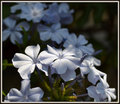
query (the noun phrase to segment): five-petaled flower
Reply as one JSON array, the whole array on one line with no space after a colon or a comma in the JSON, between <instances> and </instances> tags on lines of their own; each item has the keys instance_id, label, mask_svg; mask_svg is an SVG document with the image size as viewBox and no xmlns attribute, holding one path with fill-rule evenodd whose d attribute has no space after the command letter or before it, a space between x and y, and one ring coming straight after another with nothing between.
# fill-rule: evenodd
<instances>
[{"instance_id":1,"label":"five-petaled flower","mask_svg":"<svg viewBox=\"0 0 120 104\"><path fill-rule=\"evenodd\" d=\"M44 15L44 8L47 6L45 4L39 3L35 3L27 5L26 5L21 8L22 11L20 15L19 14L20 18L25 19L28 21L32 21L31 20L36 23L40 22L42 18Z\"/></svg>"},{"instance_id":2,"label":"five-petaled flower","mask_svg":"<svg viewBox=\"0 0 120 104\"><path fill-rule=\"evenodd\" d=\"M4 101L7 102L38 102L42 101L42 96L43 98L44 93L42 89L38 87L32 88L30 88L30 80L24 80L22 81L21 82L21 87L20 92L18 89L14 88L10 89L9 93L6 95L8 96L6 96Z\"/></svg>"},{"instance_id":3,"label":"five-petaled flower","mask_svg":"<svg viewBox=\"0 0 120 104\"><path fill-rule=\"evenodd\" d=\"M22 43L22 37L23 37L20 31L22 31L21 27L19 26L22 26L27 32L29 29L29 24L26 22L20 22L20 23L16 25L16 20L13 19L9 17L8 17L4 19L4 23L7 27L7 28L3 30L2 37L2 41L8 40L7 39L10 35L10 39L13 44L15 44L15 42Z\"/></svg>"},{"instance_id":4,"label":"five-petaled flower","mask_svg":"<svg viewBox=\"0 0 120 104\"><path fill-rule=\"evenodd\" d=\"M67 81L72 80L76 78L76 76L75 69L79 66L77 65L79 62L80 58L77 58L75 53L73 52L75 51L69 51L71 50L70 48L66 49L65 48L62 52L62 49L57 49L53 48L48 45L48 47L47 45L48 51L42 51L40 55L40 60L42 64L50 65L52 68L53 69L55 69L56 73L60 75L63 79L65 81Z\"/></svg>"},{"instance_id":5,"label":"five-petaled flower","mask_svg":"<svg viewBox=\"0 0 120 104\"><path fill-rule=\"evenodd\" d=\"M89 54L87 55L91 55L95 52L94 51L92 44L85 45L88 43L88 42L83 35L79 35L78 39L77 37L73 32L71 35L70 34L64 44L64 47L68 47L70 45L75 46L73 47L77 49L75 50L80 50L84 53Z\"/></svg>"},{"instance_id":6,"label":"five-petaled flower","mask_svg":"<svg viewBox=\"0 0 120 104\"><path fill-rule=\"evenodd\" d=\"M68 29L64 28L61 28L61 24L60 23L56 23L56 24L51 25L51 27L46 26L41 24L37 26L39 27L37 29L40 35L40 39L44 41L51 39L53 41L57 42L59 44L65 39L67 38L69 34Z\"/></svg>"},{"instance_id":7,"label":"five-petaled flower","mask_svg":"<svg viewBox=\"0 0 120 104\"><path fill-rule=\"evenodd\" d=\"M29 79L32 72L33 73L35 69L35 67L36 65L38 69L44 71L43 69L44 69L42 65L39 60L40 55L39 57L40 46L38 45L36 46L30 46L26 47L25 51L26 55L25 55L21 53L16 53L13 58L12 60L13 64L16 68L19 68L18 71L19 72L21 77L24 79Z\"/></svg>"}]
</instances>

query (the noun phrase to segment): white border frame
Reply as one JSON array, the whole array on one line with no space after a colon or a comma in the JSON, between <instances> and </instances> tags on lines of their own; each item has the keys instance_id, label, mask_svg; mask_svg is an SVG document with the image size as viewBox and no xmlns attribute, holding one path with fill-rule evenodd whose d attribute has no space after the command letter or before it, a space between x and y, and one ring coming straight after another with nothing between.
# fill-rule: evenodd
<instances>
[{"instance_id":1,"label":"white border frame","mask_svg":"<svg viewBox=\"0 0 120 104\"><path fill-rule=\"evenodd\" d=\"M76 2L81 3L81 2L88 3L86 2L95 3L103 3L101 2L106 3L117 3L118 9L117 7L118 11L117 13L118 13L117 17L118 19L117 18L118 26L117 24L118 29L117 27L118 31L117 30L118 33L117 35L118 35L117 37L118 39L118 45L117 43L118 47L117 46L118 50L117 52L118 52L117 56L118 54L118 64L117 62L118 66L118 80L117 78L118 82L118 93L117 97L118 101L108 102L76 102L78 101L74 102L59 102L61 101L57 102L58 101L50 102L45 101L47 102L11 102L14 103L110 103L108 104L113 103L119 103L119 8L119 1L1 1L1 103L12 103L10 102L3 102L2 99L2 72L3 74L2 69L2 3L7 2L14 2L12 3L17 2L64 2L73 3L71 2L78 3Z\"/></svg>"}]
</instances>

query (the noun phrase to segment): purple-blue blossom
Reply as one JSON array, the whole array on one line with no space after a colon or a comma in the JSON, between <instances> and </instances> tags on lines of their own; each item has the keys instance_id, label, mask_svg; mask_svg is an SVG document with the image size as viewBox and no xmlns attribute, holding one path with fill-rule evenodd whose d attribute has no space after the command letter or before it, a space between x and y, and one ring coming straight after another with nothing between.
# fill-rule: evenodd
<instances>
[{"instance_id":1,"label":"purple-blue blossom","mask_svg":"<svg viewBox=\"0 0 120 104\"><path fill-rule=\"evenodd\" d=\"M44 15L44 8L47 6L45 4L39 3L34 3L32 4L23 6L22 5L21 12L19 15L21 19L26 19L27 21L31 21L31 20L35 23L37 23L41 21Z\"/></svg>"},{"instance_id":2,"label":"purple-blue blossom","mask_svg":"<svg viewBox=\"0 0 120 104\"><path fill-rule=\"evenodd\" d=\"M69 47L67 46L71 45L75 48L77 48L75 49L79 51L80 50L84 53L90 55L91 55L95 52L94 51L92 44L87 44L88 42L83 35L80 34L78 37L73 33L69 35L65 42L63 46L65 47Z\"/></svg>"},{"instance_id":3,"label":"purple-blue blossom","mask_svg":"<svg viewBox=\"0 0 120 104\"><path fill-rule=\"evenodd\" d=\"M38 31L40 35L40 39L44 41L46 41L50 39L53 41L54 41L58 44L59 44L65 39L69 36L69 33L67 28L61 28L61 24L59 23L55 23L57 24L54 24L49 27L45 25L39 24L37 28Z\"/></svg>"},{"instance_id":4,"label":"purple-blue blossom","mask_svg":"<svg viewBox=\"0 0 120 104\"><path fill-rule=\"evenodd\" d=\"M2 41L8 40L6 39L9 37L10 37L10 41L14 44L16 44L16 42L21 43L22 43L23 34L22 36L21 32L22 30L20 26L22 26L27 32L29 29L30 28L28 23L24 21L19 23L19 24L16 25L16 23L17 21L9 17L8 17L6 18L5 18L3 22L4 22L4 23L7 27L7 28L3 30L2 35Z\"/></svg>"}]
</instances>

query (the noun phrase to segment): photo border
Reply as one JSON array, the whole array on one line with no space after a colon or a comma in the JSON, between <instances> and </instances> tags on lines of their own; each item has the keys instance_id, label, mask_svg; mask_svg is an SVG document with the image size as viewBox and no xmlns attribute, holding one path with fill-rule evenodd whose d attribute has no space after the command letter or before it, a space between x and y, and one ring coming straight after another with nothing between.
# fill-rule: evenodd
<instances>
[{"instance_id":1,"label":"photo border","mask_svg":"<svg viewBox=\"0 0 120 104\"><path fill-rule=\"evenodd\" d=\"M2 99L2 88L3 90L2 85L2 72L3 74L2 65L2 7L3 5L2 4L6 2L7 4L7 2L10 3L14 2L12 3L17 2L62 2L73 3L71 2L75 3L79 2L77 3L90 3L88 2L93 3L103 3L101 2L106 3L117 3L117 7L118 5L117 10L118 10L117 13L117 23L118 21L117 26L118 31L117 32L117 38L118 38L117 42L118 40L117 45L118 45L117 49L118 47L117 51L118 55L117 53L118 58L117 62L118 61L117 65L118 63L118 71L117 69L118 73L118 83L116 84L118 84L117 88L118 86L117 90L118 88L118 93L117 97L118 101L106 102L80 102L79 101L77 102L78 101L74 102L58 101L52 101L38 102L12 102L14 104L15 103L91 103L89 104L94 103L110 103L108 104L113 103L119 103L119 92L120 94L119 89L119 1L111 1L113 0L109 1L87 1L89 0L81 1L76 1L78 0L74 1L51 1L53 0L45 1L47 0L43 1L45 0L37 1L24 1L26 0L21 1L17 0L19 1L10 1L12 0L8 1L10 0L6 1L2 0L1 3L1 46L0 44L1 48L1 58L0 56L1 60L1 73L0 71L1 75L1 87L0 85L1 89L1 92L0 90L1 94L1 103L7 103L5 102L3 102ZM8 103L12 103L10 102L6 102Z\"/></svg>"}]
</instances>

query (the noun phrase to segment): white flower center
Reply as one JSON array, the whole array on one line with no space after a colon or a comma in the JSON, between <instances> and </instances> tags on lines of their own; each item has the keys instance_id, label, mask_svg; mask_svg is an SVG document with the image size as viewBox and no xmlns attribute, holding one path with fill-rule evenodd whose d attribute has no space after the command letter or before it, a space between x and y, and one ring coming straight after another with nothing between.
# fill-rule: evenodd
<instances>
[{"instance_id":1,"label":"white flower center","mask_svg":"<svg viewBox=\"0 0 120 104\"><path fill-rule=\"evenodd\" d=\"M32 10L32 13L33 17L38 17L39 15L39 18L42 13L42 11L41 10L37 10L36 8Z\"/></svg>"}]
</instances>

